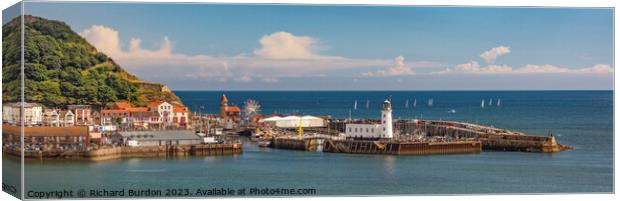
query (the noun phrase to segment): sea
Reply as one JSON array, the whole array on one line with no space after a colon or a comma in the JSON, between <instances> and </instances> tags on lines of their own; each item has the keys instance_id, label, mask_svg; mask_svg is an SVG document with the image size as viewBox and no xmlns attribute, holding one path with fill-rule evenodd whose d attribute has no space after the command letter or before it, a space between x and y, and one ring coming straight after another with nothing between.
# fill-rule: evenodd
<instances>
[{"instance_id":1,"label":"sea","mask_svg":"<svg viewBox=\"0 0 620 201\"><path fill-rule=\"evenodd\" d=\"M245 140L243 154L234 156L219 156L172 158L141 158L94 162L62 161L26 161L25 172L25 192L44 192L71 189L99 190L140 189L189 189L193 194L196 189L272 189L265 194L249 196L282 196L274 189L314 189L301 196L392 195L480 194L596 193L612 193L614 188L613 145L613 91L175 91L190 110L218 114L220 96L225 94L230 102L243 108L245 100L252 99L259 101L261 114L296 114L358 119L365 118L379 119L381 103L391 99L394 119L434 119L463 121L520 131L533 135L547 135L550 131L561 144L571 146L575 149L558 153L537 153L486 151L475 154L433 155L421 156L361 155L334 153L310 152L259 148L255 143ZM9 159L5 156L3 160L3 183L19 181L19 161ZM485 107L480 106L484 99Z\"/></svg>"}]
</instances>

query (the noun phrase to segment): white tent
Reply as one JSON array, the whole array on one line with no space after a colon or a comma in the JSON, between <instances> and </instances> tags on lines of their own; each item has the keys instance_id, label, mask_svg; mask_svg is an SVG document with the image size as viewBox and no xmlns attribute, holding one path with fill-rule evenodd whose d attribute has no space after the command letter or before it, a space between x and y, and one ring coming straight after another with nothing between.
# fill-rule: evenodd
<instances>
[{"instance_id":1,"label":"white tent","mask_svg":"<svg viewBox=\"0 0 620 201\"><path fill-rule=\"evenodd\" d=\"M285 128L292 128L299 127L300 121L303 128L304 127L324 127L325 125L325 120L321 118L307 115L302 117L291 115L292 116L280 117L272 117L260 120L259 122L273 123L276 127Z\"/></svg>"}]
</instances>

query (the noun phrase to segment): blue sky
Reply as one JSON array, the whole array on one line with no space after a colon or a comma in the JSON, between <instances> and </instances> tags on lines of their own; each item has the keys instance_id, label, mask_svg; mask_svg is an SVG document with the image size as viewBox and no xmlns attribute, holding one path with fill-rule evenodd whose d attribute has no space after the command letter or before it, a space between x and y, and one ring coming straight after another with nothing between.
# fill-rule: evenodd
<instances>
[{"instance_id":1,"label":"blue sky","mask_svg":"<svg viewBox=\"0 0 620 201\"><path fill-rule=\"evenodd\" d=\"M613 88L613 9L523 8L461 7L303 6L275 5L160 4L74 3L44 3L28 2L25 6L25 13L65 22L101 50L110 55L125 68L146 80L162 82L174 89L185 90L250 90L265 89L294 90L366 89L381 90L448 90L609 89Z\"/></svg>"}]
</instances>

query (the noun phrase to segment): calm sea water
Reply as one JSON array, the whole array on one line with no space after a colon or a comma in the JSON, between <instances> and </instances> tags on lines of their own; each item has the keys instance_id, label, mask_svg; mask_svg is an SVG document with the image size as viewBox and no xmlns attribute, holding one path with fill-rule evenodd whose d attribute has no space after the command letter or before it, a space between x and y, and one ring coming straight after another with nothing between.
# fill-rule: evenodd
<instances>
[{"instance_id":1,"label":"calm sea water","mask_svg":"<svg viewBox=\"0 0 620 201\"><path fill-rule=\"evenodd\" d=\"M475 92L469 91L447 92L348 92L226 92L229 101L242 106L245 100L251 98L261 102L263 114L280 113L293 113L313 115L329 115L340 118L348 118L350 109L352 118L379 118L379 104L386 98L392 97L394 118L414 118L454 120L471 122L522 131L535 135L545 135L549 129L555 134L560 143L573 146L575 150L552 154L509 152L483 152L478 154L415 156L350 155L346 154L321 153L257 148L255 144L246 141L243 155L223 157L195 157L171 159L129 159L94 163L61 161L28 161L26 167L26 190L96 189L105 188L109 189L132 188L136 189L197 188L315 188L318 195L442 194L601 192L613 192L613 91L495 91ZM192 110L205 106L204 112L218 113L220 92L182 92L176 92ZM18 175L6 171L18 171L19 165L16 161L3 159L4 180L17 179ZM480 107L481 99L489 100L493 98L494 106ZM429 98L435 99L432 107L426 106ZM495 106L497 98L501 98L501 107ZM357 111L352 108L356 99L358 103ZM417 107L413 108L413 100L417 98ZM408 98L410 107L406 108L405 103ZM371 103L366 110L366 99ZM457 113L449 113L453 108Z\"/></svg>"}]
</instances>

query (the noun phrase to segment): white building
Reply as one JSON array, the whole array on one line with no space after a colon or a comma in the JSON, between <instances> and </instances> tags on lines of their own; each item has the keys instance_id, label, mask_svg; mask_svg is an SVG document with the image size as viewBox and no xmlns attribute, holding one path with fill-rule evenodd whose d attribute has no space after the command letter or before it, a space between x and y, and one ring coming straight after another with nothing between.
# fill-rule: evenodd
<instances>
[{"instance_id":1,"label":"white building","mask_svg":"<svg viewBox=\"0 0 620 201\"><path fill-rule=\"evenodd\" d=\"M23 102L24 110L24 125L27 126L38 125L42 124L43 120L43 114L42 107L35 103L31 103ZM20 117L21 103L17 102L13 103L8 103L3 106L3 122L10 124L20 124Z\"/></svg>"},{"instance_id":2,"label":"white building","mask_svg":"<svg viewBox=\"0 0 620 201\"><path fill-rule=\"evenodd\" d=\"M173 123L173 116L174 118L173 109L173 105L167 102L153 102L149 105L150 107L150 111L154 111L158 113L160 117L160 122L162 122L164 126L165 125L169 125Z\"/></svg>"},{"instance_id":3,"label":"white building","mask_svg":"<svg viewBox=\"0 0 620 201\"><path fill-rule=\"evenodd\" d=\"M293 116L279 117L275 116L260 120L259 119L259 123L267 123L271 124L276 127L281 128L296 128L300 126L300 122L302 127L306 128L313 127L325 127L326 125L325 120L322 118L307 115L302 117L291 115Z\"/></svg>"},{"instance_id":4,"label":"white building","mask_svg":"<svg viewBox=\"0 0 620 201\"><path fill-rule=\"evenodd\" d=\"M45 126L58 127L59 127L61 123L60 121L60 117L56 109L46 109L44 112L43 123Z\"/></svg>"},{"instance_id":5,"label":"white building","mask_svg":"<svg viewBox=\"0 0 620 201\"><path fill-rule=\"evenodd\" d=\"M387 139L393 138L392 110L390 101L385 100L382 106L381 115L381 124L346 124L345 133L346 137L355 138L389 138Z\"/></svg>"},{"instance_id":6,"label":"white building","mask_svg":"<svg viewBox=\"0 0 620 201\"><path fill-rule=\"evenodd\" d=\"M63 110L59 113L60 115L60 119L62 126L69 127L74 126L75 124L75 114L70 110Z\"/></svg>"}]
</instances>

